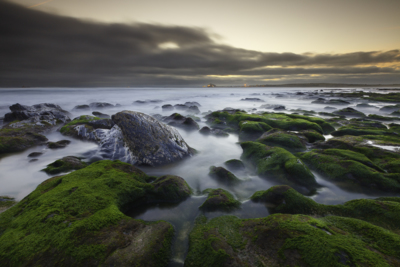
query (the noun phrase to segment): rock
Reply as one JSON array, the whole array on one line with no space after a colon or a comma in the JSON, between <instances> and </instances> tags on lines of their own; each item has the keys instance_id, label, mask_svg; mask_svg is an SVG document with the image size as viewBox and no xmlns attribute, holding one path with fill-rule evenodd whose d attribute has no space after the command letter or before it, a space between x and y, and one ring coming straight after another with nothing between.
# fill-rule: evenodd
<instances>
[{"instance_id":1,"label":"rock","mask_svg":"<svg viewBox=\"0 0 400 267\"><path fill-rule=\"evenodd\" d=\"M213 178L220 182L224 184L230 185L234 185L239 183L242 181L234 175L234 174L222 167L218 167L212 166L211 165L209 175Z\"/></svg>"},{"instance_id":2,"label":"rock","mask_svg":"<svg viewBox=\"0 0 400 267\"><path fill-rule=\"evenodd\" d=\"M250 142L244 142L240 144L243 150L242 160L246 161L254 167L258 175L264 178L271 179L280 183L293 186L296 186L296 189L305 188L311 191L316 189L318 185L313 174L301 160L283 148L275 147L270 147L260 143L248 141Z\"/></svg>"},{"instance_id":3,"label":"rock","mask_svg":"<svg viewBox=\"0 0 400 267\"><path fill-rule=\"evenodd\" d=\"M375 106L371 105L367 103L359 103L361 104L357 104L356 107L365 108L378 108Z\"/></svg>"},{"instance_id":4,"label":"rock","mask_svg":"<svg viewBox=\"0 0 400 267\"><path fill-rule=\"evenodd\" d=\"M239 132L240 122L244 121L263 122L271 127L289 131L314 130L320 133L328 134L336 129L326 121L320 118L289 114L265 113L261 115L257 114L250 114L240 111L216 111L206 116L208 124L215 128L225 129L231 127Z\"/></svg>"},{"instance_id":5,"label":"rock","mask_svg":"<svg viewBox=\"0 0 400 267\"><path fill-rule=\"evenodd\" d=\"M199 130L199 126L193 119L189 117L185 117L178 113L173 113L173 114L169 116L162 119L163 122L168 123L168 125L172 126L186 130L190 131Z\"/></svg>"},{"instance_id":6,"label":"rock","mask_svg":"<svg viewBox=\"0 0 400 267\"><path fill-rule=\"evenodd\" d=\"M29 154L28 157L38 157L42 155L44 153L42 152L33 152Z\"/></svg>"},{"instance_id":7,"label":"rock","mask_svg":"<svg viewBox=\"0 0 400 267\"><path fill-rule=\"evenodd\" d=\"M29 162L35 162L39 160L37 159L33 159L29 160Z\"/></svg>"},{"instance_id":8,"label":"rock","mask_svg":"<svg viewBox=\"0 0 400 267\"><path fill-rule=\"evenodd\" d=\"M241 99L241 101L245 101L260 102L265 102L265 101L259 98L243 98L245 99Z\"/></svg>"},{"instance_id":9,"label":"rock","mask_svg":"<svg viewBox=\"0 0 400 267\"><path fill-rule=\"evenodd\" d=\"M337 105L349 105L352 103L339 99L333 99L327 100L323 98L318 98L317 100L310 102L316 104L320 104Z\"/></svg>"},{"instance_id":10,"label":"rock","mask_svg":"<svg viewBox=\"0 0 400 267\"><path fill-rule=\"evenodd\" d=\"M203 194L208 194L208 198L206 200L199 208L200 209L208 211L213 211L217 210L228 211L235 209L239 207L241 203L237 200L236 200L232 194L225 190L218 188L220 189L207 189L203 191Z\"/></svg>"},{"instance_id":11,"label":"rock","mask_svg":"<svg viewBox=\"0 0 400 267\"><path fill-rule=\"evenodd\" d=\"M67 146L67 145L71 143L71 141L69 140L59 140L61 141L53 142L48 142L48 148L52 149L63 148Z\"/></svg>"},{"instance_id":12,"label":"rock","mask_svg":"<svg viewBox=\"0 0 400 267\"><path fill-rule=\"evenodd\" d=\"M45 136L40 134L49 129L50 126L46 126L26 123L27 124L20 125L16 128L12 127L13 123L0 129L0 154L5 153L18 152L37 145L41 145L45 144L48 140Z\"/></svg>"},{"instance_id":13,"label":"rock","mask_svg":"<svg viewBox=\"0 0 400 267\"><path fill-rule=\"evenodd\" d=\"M257 139L257 142L270 146L274 146L281 147L287 150L292 151L302 151L306 150L306 140L300 138L296 135L295 134L276 129L272 129L268 131L261 135L261 137Z\"/></svg>"},{"instance_id":14,"label":"rock","mask_svg":"<svg viewBox=\"0 0 400 267\"><path fill-rule=\"evenodd\" d=\"M109 103L103 102L92 102L94 103L90 103L89 105L91 109L107 108L110 108L115 106Z\"/></svg>"},{"instance_id":15,"label":"rock","mask_svg":"<svg viewBox=\"0 0 400 267\"><path fill-rule=\"evenodd\" d=\"M328 179L336 183L347 190L356 191L364 190L366 192L380 191L387 192L400 192L400 185L399 181L400 177L399 173L387 173L380 167L375 164L363 154L347 150L339 149L325 149L323 150L318 149L308 152L298 154L301 159L309 164L314 169L321 173L325 179Z\"/></svg>"},{"instance_id":16,"label":"rock","mask_svg":"<svg viewBox=\"0 0 400 267\"><path fill-rule=\"evenodd\" d=\"M205 126L199 130L200 133L204 135L212 135L222 137L228 137L229 135L228 133L223 131L219 129L210 129L209 127Z\"/></svg>"},{"instance_id":17,"label":"rock","mask_svg":"<svg viewBox=\"0 0 400 267\"><path fill-rule=\"evenodd\" d=\"M68 156L61 159L57 160L50 164L45 168L46 169L41 170L49 174L56 174L64 172L68 172L68 171L81 169L87 166L87 163L83 162L82 162L80 158L71 156Z\"/></svg>"},{"instance_id":18,"label":"rock","mask_svg":"<svg viewBox=\"0 0 400 267\"><path fill-rule=\"evenodd\" d=\"M189 147L177 131L173 128L160 122L148 115L139 112L127 111L122 111L112 116L115 125L101 142L102 149L114 149L113 155L117 155L117 158L122 158L127 162L140 165L144 164L153 166L170 163L180 160L193 154L193 149Z\"/></svg>"},{"instance_id":19,"label":"rock","mask_svg":"<svg viewBox=\"0 0 400 267\"><path fill-rule=\"evenodd\" d=\"M54 126L60 123L65 123L69 121L71 114L63 109L58 105L52 104L47 103L30 106L21 105L17 103L9 107L12 112L5 114L4 122L11 122L17 120L21 121L17 123L13 123L14 127L23 127L27 123L45 126Z\"/></svg>"},{"instance_id":20,"label":"rock","mask_svg":"<svg viewBox=\"0 0 400 267\"><path fill-rule=\"evenodd\" d=\"M6 210L16 204L16 202L14 198L6 196L0 196L0 213L4 212Z\"/></svg>"},{"instance_id":21,"label":"rock","mask_svg":"<svg viewBox=\"0 0 400 267\"><path fill-rule=\"evenodd\" d=\"M163 112L164 111L169 111L174 110L174 107L172 105L168 104L164 105L162 107Z\"/></svg>"},{"instance_id":22,"label":"rock","mask_svg":"<svg viewBox=\"0 0 400 267\"><path fill-rule=\"evenodd\" d=\"M165 175L158 178L152 184L154 187L152 194L156 195L154 200L148 198L147 203L153 202L160 202L160 199L164 199L168 202L179 202L187 198L192 194L192 190L189 186L184 179L178 176L169 175Z\"/></svg>"},{"instance_id":23,"label":"rock","mask_svg":"<svg viewBox=\"0 0 400 267\"><path fill-rule=\"evenodd\" d=\"M193 102L195 101L191 102L185 102L185 104L183 105L190 106L194 106L201 107L201 105L197 102Z\"/></svg>"},{"instance_id":24,"label":"rock","mask_svg":"<svg viewBox=\"0 0 400 267\"><path fill-rule=\"evenodd\" d=\"M323 216L331 215L347 217L363 220L368 222L390 230L400 230L398 223L400 216L400 197L395 197L372 199L360 199L352 200L340 205L328 205L320 204L309 198L304 196L288 186L273 186L267 190L254 193L250 200L257 202L268 203L268 208L271 213L300 214L324 217Z\"/></svg>"},{"instance_id":25,"label":"rock","mask_svg":"<svg viewBox=\"0 0 400 267\"><path fill-rule=\"evenodd\" d=\"M73 110L89 110L90 108L90 106L88 105L78 105L74 107Z\"/></svg>"},{"instance_id":26,"label":"rock","mask_svg":"<svg viewBox=\"0 0 400 267\"><path fill-rule=\"evenodd\" d=\"M98 161L84 168L63 176L53 177L43 182L30 194L17 204L0 215L0 249L2 265L7 266L16 266L31 261L36 264L51 266L129 266L133 262L139 266L166 266L170 259L171 244L174 233L174 227L169 223L164 221L146 222L130 218L124 214L127 210L146 203L179 202L182 198L181 194L164 194L164 192L183 192L179 189L174 189L176 179L163 183L163 179L151 184L152 179L140 170L131 165L117 161ZM21 250L21 247L32 248Z\"/></svg>"},{"instance_id":27,"label":"rock","mask_svg":"<svg viewBox=\"0 0 400 267\"><path fill-rule=\"evenodd\" d=\"M251 121L241 121L239 124L240 129L239 136L239 141L244 141L255 140L259 138L263 133L273 128L267 124L263 122Z\"/></svg>"},{"instance_id":28,"label":"rock","mask_svg":"<svg viewBox=\"0 0 400 267\"><path fill-rule=\"evenodd\" d=\"M184 111L188 110L189 107L183 104L177 104L173 106L175 107L174 108L178 110L183 110Z\"/></svg>"},{"instance_id":29,"label":"rock","mask_svg":"<svg viewBox=\"0 0 400 267\"><path fill-rule=\"evenodd\" d=\"M70 122L61 128L60 131L62 134L80 139L98 142L106 134L106 130L110 130L114 126L114 122L109 119L100 119L100 118L87 115L82 115L82 116L75 118Z\"/></svg>"},{"instance_id":30,"label":"rock","mask_svg":"<svg viewBox=\"0 0 400 267\"><path fill-rule=\"evenodd\" d=\"M313 143L317 141L325 141L325 137L319 133L313 130L305 130L307 131L302 131L298 133L302 135L307 139L307 140L309 143Z\"/></svg>"},{"instance_id":31,"label":"rock","mask_svg":"<svg viewBox=\"0 0 400 267\"><path fill-rule=\"evenodd\" d=\"M97 111L93 111L92 114L97 117L102 118L109 119L111 118L110 115L102 113Z\"/></svg>"},{"instance_id":32,"label":"rock","mask_svg":"<svg viewBox=\"0 0 400 267\"><path fill-rule=\"evenodd\" d=\"M363 117L367 116L363 113L356 110L352 108L348 107L349 108L346 108L332 112L335 114L347 116L352 117Z\"/></svg>"},{"instance_id":33,"label":"rock","mask_svg":"<svg viewBox=\"0 0 400 267\"><path fill-rule=\"evenodd\" d=\"M188 113L195 114L200 114L200 110L199 110L198 106L189 106L189 108L187 110Z\"/></svg>"},{"instance_id":34,"label":"rock","mask_svg":"<svg viewBox=\"0 0 400 267\"><path fill-rule=\"evenodd\" d=\"M335 110L338 108L328 106L323 109L327 110Z\"/></svg>"},{"instance_id":35,"label":"rock","mask_svg":"<svg viewBox=\"0 0 400 267\"><path fill-rule=\"evenodd\" d=\"M263 104L265 105L261 105L260 108L267 109L280 110L284 110L286 109L285 106L281 105L271 104Z\"/></svg>"},{"instance_id":36,"label":"rock","mask_svg":"<svg viewBox=\"0 0 400 267\"><path fill-rule=\"evenodd\" d=\"M380 107L380 111L387 112L392 112L400 109L400 104L395 104L397 105L391 105L385 106L381 108Z\"/></svg>"},{"instance_id":37,"label":"rock","mask_svg":"<svg viewBox=\"0 0 400 267\"><path fill-rule=\"evenodd\" d=\"M137 100L132 103L134 104L143 104L156 103L160 103L164 101L161 100L156 99L152 100L144 100L146 101L142 100Z\"/></svg>"},{"instance_id":38,"label":"rock","mask_svg":"<svg viewBox=\"0 0 400 267\"><path fill-rule=\"evenodd\" d=\"M229 160L223 163L227 166L228 170L229 169L233 171L244 170L245 168L245 167L242 161L237 159L233 159Z\"/></svg>"},{"instance_id":39,"label":"rock","mask_svg":"<svg viewBox=\"0 0 400 267\"><path fill-rule=\"evenodd\" d=\"M397 234L380 227L364 221L356 219L336 216L328 216L321 218L315 218L304 215L274 214L264 218L252 219L240 219L234 216L221 216L209 220L204 216L197 218L195 226L190 234L189 250L185 262L185 266L247 266L251 267L262 266L361 266L367 262L371 265L394 266L400 261L400 239Z\"/></svg>"},{"instance_id":40,"label":"rock","mask_svg":"<svg viewBox=\"0 0 400 267\"><path fill-rule=\"evenodd\" d=\"M391 121L399 119L395 117L382 116L374 114L369 114L367 117L370 119L382 121Z\"/></svg>"}]
</instances>

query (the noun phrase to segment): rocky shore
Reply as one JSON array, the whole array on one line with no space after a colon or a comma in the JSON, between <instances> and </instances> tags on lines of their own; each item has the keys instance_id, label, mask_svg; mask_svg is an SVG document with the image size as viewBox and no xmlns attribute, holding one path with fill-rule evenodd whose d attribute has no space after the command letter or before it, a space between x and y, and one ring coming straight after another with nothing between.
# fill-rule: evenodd
<instances>
[{"instance_id":1,"label":"rocky shore","mask_svg":"<svg viewBox=\"0 0 400 267\"><path fill-rule=\"evenodd\" d=\"M93 110L115 108L113 104L101 102L75 106L71 112L78 110L89 113L72 119L71 113L54 104L39 104L31 106L14 104L4 118L4 124L0 131L0 153L2 157L40 145L45 145L50 149L64 149L71 141L65 139L50 143L46 135L52 131L58 131L66 138L83 140L97 144L100 157L94 160L71 156L56 158L42 170L50 175L56 175L44 181L32 192L19 202L8 196L0 196L0 266L169 266L178 230L170 222L161 220L145 221L126 216L130 210L150 204L174 203L178 205L192 198L205 197L202 205L190 208L197 210L196 218L187 233L189 239L185 259L180 265L189 266L400 266L400 123L400 93L389 94L333 91L326 90L322 92L309 91L277 96L307 99L311 105L326 105L328 113L264 104L264 96L239 98L238 101L259 105L259 110L245 110L229 108L202 113L198 102L162 106L163 112L171 112L166 117L159 114L149 115L121 107L120 111L109 115ZM166 173L156 176L147 174L140 169L175 164L184 164L203 151L196 151L182 137L179 131L217 138L237 137L242 153L240 157L207 167L211 187L204 190L189 186L184 177ZM344 191L361 193L370 197L345 201L335 205L319 203L313 199L325 186L323 181L328 181ZM244 200L235 193L254 182L242 177L247 172L276 185L269 188L259 188ZM266 217L240 218L229 214L242 209L247 203L263 205L270 215ZM139 100L132 102L134 106L158 104L163 100ZM42 156L39 151L28 155L32 159ZM199 127L201 119L206 121L207 126ZM373 103L385 103L379 109Z\"/></svg>"}]
</instances>

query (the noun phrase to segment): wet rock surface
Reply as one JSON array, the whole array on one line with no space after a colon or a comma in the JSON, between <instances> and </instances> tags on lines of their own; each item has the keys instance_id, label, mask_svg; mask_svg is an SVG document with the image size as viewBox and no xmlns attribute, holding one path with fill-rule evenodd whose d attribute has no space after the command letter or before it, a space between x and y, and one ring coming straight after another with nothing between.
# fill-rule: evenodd
<instances>
[{"instance_id":1,"label":"wet rock surface","mask_svg":"<svg viewBox=\"0 0 400 267\"><path fill-rule=\"evenodd\" d=\"M87 166L87 163L84 162L79 158L71 156L67 156L52 163L48 165L47 166L43 171L49 174L56 174L69 171L81 169Z\"/></svg>"},{"instance_id":2,"label":"wet rock surface","mask_svg":"<svg viewBox=\"0 0 400 267\"><path fill-rule=\"evenodd\" d=\"M168 124L168 125L186 130L190 131L199 130L199 125L195 122L193 118L189 117L182 116L181 114L177 113L173 113L173 114L167 117L162 118L162 120L163 122Z\"/></svg>"},{"instance_id":3,"label":"wet rock surface","mask_svg":"<svg viewBox=\"0 0 400 267\"><path fill-rule=\"evenodd\" d=\"M171 243L174 231L172 225L164 221L146 222L125 216L123 212L136 205L140 205L149 201L158 203L166 201L179 202L190 193L190 188L184 186L185 182L175 177L160 178L154 183L146 182L152 180L146 174L131 165L117 161L99 161L87 167L63 176L56 176L45 181L33 192L16 205L2 213L0 217L0 249L3 266L15 266L32 260L35 264L45 264L49 266L84 266L111 265L126 266L134 262L143 266L166 266L169 260L171 248ZM4 202L0 198L0 204Z\"/></svg>"}]
</instances>

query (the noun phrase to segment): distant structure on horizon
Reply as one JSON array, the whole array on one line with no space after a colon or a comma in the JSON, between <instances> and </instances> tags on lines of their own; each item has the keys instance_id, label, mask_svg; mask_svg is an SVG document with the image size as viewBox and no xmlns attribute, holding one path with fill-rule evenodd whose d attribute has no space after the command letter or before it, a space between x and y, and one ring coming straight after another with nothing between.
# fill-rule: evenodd
<instances>
[{"instance_id":1,"label":"distant structure on horizon","mask_svg":"<svg viewBox=\"0 0 400 267\"><path fill-rule=\"evenodd\" d=\"M208 87L216 87L216 85L211 83L206 86Z\"/></svg>"}]
</instances>

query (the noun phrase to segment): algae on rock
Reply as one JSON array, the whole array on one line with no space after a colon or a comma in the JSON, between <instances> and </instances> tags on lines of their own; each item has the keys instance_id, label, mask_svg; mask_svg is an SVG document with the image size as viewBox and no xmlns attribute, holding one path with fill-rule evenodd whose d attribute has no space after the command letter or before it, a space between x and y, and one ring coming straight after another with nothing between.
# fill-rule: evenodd
<instances>
[{"instance_id":1,"label":"algae on rock","mask_svg":"<svg viewBox=\"0 0 400 267\"><path fill-rule=\"evenodd\" d=\"M117 161L98 161L83 169L75 171L67 175L50 178L42 183L30 194L13 207L0 214L0 257L4 266L23 266L30 264L53 266L97 266L102 264L123 266L133 263L144 266L166 266L169 260L171 242L174 230L171 224L162 221L152 222L146 222L128 217L122 213L135 206L151 202L178 202L189 195L190 189L183 187L172 191L179 191L179 194L166 194L162 192L170 192L175 183L148 183L151 179L144 173L131 165Z\"/></svg>"}]
</instances>

